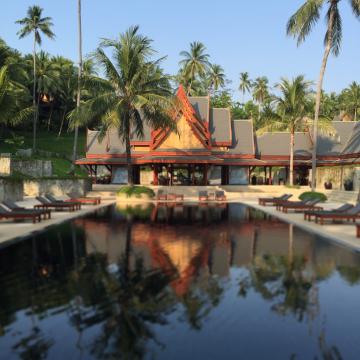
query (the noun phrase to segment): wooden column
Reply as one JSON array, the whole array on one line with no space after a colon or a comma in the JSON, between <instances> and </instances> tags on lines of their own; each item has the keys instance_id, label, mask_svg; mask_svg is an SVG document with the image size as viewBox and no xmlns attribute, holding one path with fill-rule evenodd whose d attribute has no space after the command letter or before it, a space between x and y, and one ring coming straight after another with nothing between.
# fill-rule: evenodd
<instances>
[{"instance_id":1,"label":"wooden column","mask_svg":"<svg viewBox=\"0 0 360 360\"><path fill-rule=\"evenodd\" d=\"M158 169L157 165L153 165L153 183L154 185L158 185Z\"/></svg>"},{"instance_id":2,"label":"wooden column","mask_svg":"<svg viewBox=\"0 0 360 360\"><path fill-rule=\"evenodd\" d=\"M206 186L208 182L208 164L205 164L204 167L204 185Z\"/></svg>"},{"instance_id":3,"label":"wooden column","mask_svg":"<svg viewBox=\"0 0 360 360\"><path fill-rule=\"evenodd\" d=\"M269 170L269 185L272 185L272 168L270 165Z\"/></svg>"},{"instance_id":4,"label":"wooden column","mask_svg":"<svg viewBox=\"0 0 360 360\"><path fill-rule=\"evenodd\" d=\"M174 185L173 184L173 168L171 164L169 165L170 173L170 186Z\"/></svg>"}]
</instances>

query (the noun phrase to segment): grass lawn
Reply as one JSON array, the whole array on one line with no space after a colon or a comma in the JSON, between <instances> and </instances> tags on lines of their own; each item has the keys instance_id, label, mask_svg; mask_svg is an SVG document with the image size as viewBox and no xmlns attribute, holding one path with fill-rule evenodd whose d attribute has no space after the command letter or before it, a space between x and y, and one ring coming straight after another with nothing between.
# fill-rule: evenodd
<instances>
[{"instance_id":1,"label":"grass lawn","mask_svg":"<svg viewBox=\"0 0 360 360\"><path fill-rule=\"evenodd\" d=\"M40 150L51 152L63 155L71 159L73 144L74 137L73 133L65 133L59 138L56 133L51 133L44 131L39 131L37 139L37 148ZM24 136L24 144L20 146L5 143L6 138L12 139L11 134L0 140L0 153L8 153L15 154L19 147L20 148L25 149L32 148L32 133L30 132L17 131L13 133L17 136ZM44 159L52 161L53 169L53 175L62 178L67 177L72 162L65 158L55 157L45 158L39 155L34 155L33 159ZM78 151L78 157L85 157L85 142L86 140L85 131L79 132ZM76 176L86 176L87 172L78 167L76 169Z\"/></svg>"},{"instance_id":2,"label":"grass lawn","mask_svg":"<svg viewBox=\"0 0 360 360\"><path fill-rule=\"evenodd\" d=\"M56 133L43 131L39 131L37 138L37 149L47 151L63 154L69 157L73 156L72 155L72 150L73 146L74 134L72 133L64 133L62 136L58 137ZM16 136L24 136L24 144L20 147L25 149L32 148L32 132L15 131ZM84 130L79 132L78 149L78 156L82 157L85 156L85 143L86 139L85 132ZM17 149L15 145L5 143L4 139L0 139L0 153L15 153ZM6 137L12 139L11 134Z\"/></svg>"}]
</instances>

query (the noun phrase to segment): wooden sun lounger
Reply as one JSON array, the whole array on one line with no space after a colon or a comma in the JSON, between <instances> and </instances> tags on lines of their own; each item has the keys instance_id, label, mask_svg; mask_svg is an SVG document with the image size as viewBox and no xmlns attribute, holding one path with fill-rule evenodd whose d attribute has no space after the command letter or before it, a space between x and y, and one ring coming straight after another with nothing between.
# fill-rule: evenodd
<instances>
[{"instance_id":1,"label":"wooden sun lounger","mask_svg":"<svg viewBox=\"0 0 360 360\"><path fill-rule=\"evenodd\" d=\"M167 195L163 190L159 190L157 191L157 195L156 199L159 201L163 200L167 200Z\"/></svg>"},{"instance_id":2,"label":"wooden sun lounger","mask_svg":"<svg viewBox=\"0 0 360 360\"><path fill-rule=\"evenodd\" d=\"M290 211L288 210L293 210L296 212L302 212L305 210L323 210L323 207L315 205L317 204L321 201L317 199L318 200L313 200L303 204L284 204L282 207L282 212L287 213Z\"/></svg>"},{"instance_id":3,"label":"wooden sun lounger","mask_svg":"<svg viewBox=\"0 0 360 360\"><path fill-rule=\"evenodd\" d=\"M275 205L280 201L285 201L291 198L293 196L290 194L283 194L283 195L279 197L267 198L260 198L258 199L259 205L266 206L267 204L271 205Z\"/></svg>"},{"instance_id":4,"label":"wooden sun lounger","mask_svg":"<svg viewBox=\"0 0 360 360\"><path fill-rule=\"evenodd\" d=\"M209 197L207 191L199 191L199 201L201 202L208 201L209 199Z\"/></svg>"},{"instance_id":5,"label":"wooden sun lounger","mask_svg":"<svg viewBox=\"0 0 360 360\"><path fill-rule=\"evenodd\" d=\"M226 201L226 196L224 191L216 191L215 194L215 200L218 201Z\"/></svg>"},{"instance_id":6,"label":"wooden sun lounger","mask_svg":"<svg viewBox=\"0 0 360 360\"><path fill-rule=\"evenodd\" d=\"M167 196L167 200L174 201L184 201L184 195L182 194L169 193Z\"/></svg>"},{"instance_id":7,"label":"wooden sun lounger","mask_svg":"<svg viewBox=\"0 0 360 360\"><path fill-rule=\"evenodd\" d=\"M71 203L75 205L75 209L77 210L81 210L81 204L80 202L72 201L68 200L70 201L61 200L56 198L50 194L46 194L45 197L49 202L54 203Z\"/></svg>"},{"instance_id":8,"label":"wooden sun lounger","mask_svg":"<svg viewBox=\"0 0 360 360\"><path fill-rule=\"evenodd\" d=\"M40 222L41 220L41 214L37 211L29 212L31 211L10 211L6 210L3 206L0 206L0 220L5 219L11 219L15 221L18 220L22 220L31 219L33 223Z\"/></svg>"},{"instance_id":9,"label":"wooden sun lounger","mask_svg":"<svg viewBox=\"0 0 360 360\"><path fill-rule=\"evenodd\" d=\"M315 214L315 221L316 223L320 223L322 225L324 224L325 220L331 220L334 222L337 220L341 221L345 220L347 221L351 221L355 222L356 220L360 218L360 204L359 204L347 211L343 212L337 212L319 213Z\"/></svg>"},{"instance_id":10,"label":"wooden sun lounger","mask_svg":"<svg viewBox=\"0 0 360 360\"><path fill-rule=\"evenodd\" d=\"M316 214L324 214L336 212L344 212L349 210L354 207L353 206L353 205L347 203L343 205L336 209L319 211L315 210L309 210L304 212L304 220L312 221L312 217L315 217Z\"/></svg>"},{"instance_id":11,"label":"wooden sun lounger","mask_svg":"<svg viewBox=\"0 0 360 360\"><path fill-rule=\"evenodd\" d=\"M10 200L5 200L0 204L6 208L10 209L13 212L32 212L30 213L38 212L42 217L43 215L43 219L50 219L51 217L51 210L47 209L36 209L36 210L18 206L16 203Z\"/></svg>"},{"instance_id":12,"label":"wooden sun lounger","mask_svg":"<svg viewBox=\"0 0 360 360\"><path fill-rule=\"evenodd\" d=\"M97 205L101 204L101 197L93 197L77 196L69 194L66 195L70 198L63 201L68 202L78 202L85 205L88 204L93 205Z\"/></svg>"},{"instance_id":13,"label":"wooden sun lounger","mask_svg":"<svg viewBox=\"0 0 360 360\"><path fill-rule=\"evenodd\" d=\"M50 202L44 198L39 196L35 198L40 202L40 204L34 205L34 209L45 209L64 210L68 210L71 212L75 211L78 207L77 203L63 202L64 203L58 202Z\"/></svg>"},{"instance_id":14,"label":"wooden sun lounger","mask_svg":"<svg viewBox=\"0 0 360 360\"><path fill-rule=\"evenodd\" d=\"M277 210L281 211L284 206L289 206L294 205L292 206L299 205L305 205L309 203L309 200L301 201L294 201L284 200L280 200L275 204L276 206L276 210Z\"/></svg>"}]
</instances>

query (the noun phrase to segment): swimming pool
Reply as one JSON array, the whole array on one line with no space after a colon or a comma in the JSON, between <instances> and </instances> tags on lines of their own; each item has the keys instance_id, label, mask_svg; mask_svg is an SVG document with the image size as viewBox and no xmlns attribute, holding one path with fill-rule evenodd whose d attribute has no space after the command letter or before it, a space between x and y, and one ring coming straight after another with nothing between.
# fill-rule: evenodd
<instances>
[{"instance_id":1,"label":"swimming pool","mask_svg":"<svg viewBox=\"0 0 360 360\"><path fill-rule=\"evenodd\" d=\"M244 205L231 204L208 206L109 206L94 213L51 228L44 232L9 245L0 249L0 358L99 359L107 358L146 359L338 359L358 359L360 352L360 255Z\"/></svg>"}]
</instances>

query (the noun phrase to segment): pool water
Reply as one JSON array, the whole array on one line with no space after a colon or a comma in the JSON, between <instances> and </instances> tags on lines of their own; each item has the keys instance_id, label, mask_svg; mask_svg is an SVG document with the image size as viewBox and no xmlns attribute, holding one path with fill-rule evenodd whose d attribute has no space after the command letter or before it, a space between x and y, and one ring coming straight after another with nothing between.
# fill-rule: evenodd
<instances>
[{"instance_id":1,"label":"pool water","mask_svg":"<svg viewBox=\"0 0 360 360\"><path fill-rule=\"evenodd\" d=\"M360 255L239 203L215 206L110 206L90 215L53 227L43 233L0 247L0 359L268 359L360 359Z\"/></svg>"}]
</instances>

